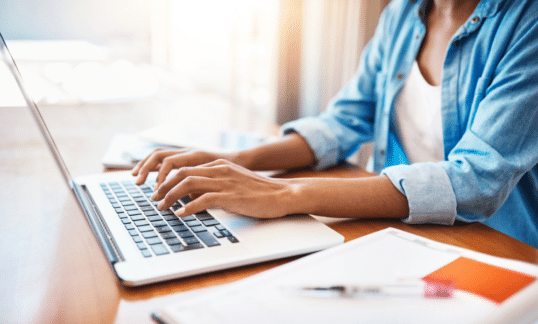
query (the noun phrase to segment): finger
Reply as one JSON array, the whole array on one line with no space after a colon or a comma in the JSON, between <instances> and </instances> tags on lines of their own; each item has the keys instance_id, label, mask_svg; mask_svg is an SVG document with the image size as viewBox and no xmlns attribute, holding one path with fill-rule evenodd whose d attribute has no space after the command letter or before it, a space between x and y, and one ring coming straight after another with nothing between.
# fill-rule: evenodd
<instances>
[{"instance_id":1,"label":"finger","mask_svg":"<svg viewBox=\"0 0 538 324\"><path fill-rule=\"evenodd\" d=\"M174 155L164 159L161 165L158 169L158 174L156 179L156 183L153 191L157 191L160 186L166 179L169 173L175 168L176 168L176 164L174 158L175 157L179 155Z\"/></svg>"},{"instance_id":2,"label":"finger","mask_svg":"<svg viewBox=\"0 0 538 324\"><path fill-rule=\"evenodd\" d=\"M164 149L160 148L158 148L156 149L145 157L145 158L138 162L136 166L133 168L132 173L133 176L137 176L141 167L142 167L152 154L153 154Z\"/></svg>"},{"instance_id":3,"label":"finger","mask_svg":"<svg viewBox=\"0 0 538 324\"><path fill-rule=\"evenodd\" d=\"M149 172L157 170L158 165L161 164L162 160L166 157L170 155L176 154L176 151L166 150L161 150L153 153L149 156L143 166L139 169L138 173L138 177L135 184L139 185L143 184L146 180Z\"/></svg>"},{"instance_id":4,"label":"finger","mask_svg":"<svg viewBox=\"0 0 538 324\"><path fill-rule=\"evenodd\" d=\"M184 167L180 168L176 174L172 177L163 182L159 187L154 193L151 198L156 201L163 199L167 195L169 191L188 177L192 176L199 177L213 178L217 176L219 170L214 169L214 167L209 167L200 166L196 167Z\"/></svg>"},{"instance_id":5,"label":"finger","mask_svg":"<svg viewBox=\"0 0 538 324\"><path fill-rule=\"evenodd\" d=\"M179 183L171 190L167 193L163 200L159 203L158 208L162 210L170 208L175 202L181 198L186 196L192 193L199 194L204 194L204 193L220 191L219 181L214 179L204 177L194 176L189 176Z\"/></svg>"},{"instance_id":6,"label":"finger","mask_svg":"<svg viewBox=\"0 0 538 324\"><path fill-rule=\"evenodd\" d=\"M215 208L220 207L222 199L223 193L218 193L212 192L210 193L206 193L197 198L176 211L175 216L182 217L194 214L211 208Z\"/></svg>"}]
</instances>

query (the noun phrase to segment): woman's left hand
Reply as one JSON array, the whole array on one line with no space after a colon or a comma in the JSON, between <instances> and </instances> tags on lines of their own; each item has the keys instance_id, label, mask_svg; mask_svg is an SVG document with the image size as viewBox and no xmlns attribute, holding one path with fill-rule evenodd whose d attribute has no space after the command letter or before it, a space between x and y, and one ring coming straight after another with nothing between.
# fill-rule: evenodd
<instances>
[{"instance_id":1,"label":"woman's left hand","mask_svg":"<svg viewBox=\"0 0 538 324\"><path fill-rule=\"evenodd\" d=\"M157 207L161 209L166 209L179 199L187 195L194 199L182 208L176 211L176 215L180 217L185 216L211 208L219 208L245 215L261 218L273 218L282 216L292 213L294 186L292 181L284 179L275 179L259 175L245 168L223 159L221 159L195 167L186 167L180 168L176 175L165 181L152 196L152 200L162 200Z\"/></svg>"}]
</instances>

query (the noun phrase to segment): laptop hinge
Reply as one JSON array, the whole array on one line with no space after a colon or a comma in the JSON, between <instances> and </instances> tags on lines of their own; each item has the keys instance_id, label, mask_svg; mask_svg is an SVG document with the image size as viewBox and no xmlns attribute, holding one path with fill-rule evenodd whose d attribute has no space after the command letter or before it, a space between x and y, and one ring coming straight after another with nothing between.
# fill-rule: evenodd
<instances>
[{"instance_id":1,"label":"laptop hinge","mask_svg":"<svg viewBox=\"0 0 538 324\"><path fill-rule=\"evenodd\" d=\"M89 193L85 185L80 186L75 184L73 187L75 193L80 201L87 219L99 242L107 258L111 264L114 264L121 261L125 261L106 225L99 210L96 205L95 202Z\"/></svg>"}]
</instances>

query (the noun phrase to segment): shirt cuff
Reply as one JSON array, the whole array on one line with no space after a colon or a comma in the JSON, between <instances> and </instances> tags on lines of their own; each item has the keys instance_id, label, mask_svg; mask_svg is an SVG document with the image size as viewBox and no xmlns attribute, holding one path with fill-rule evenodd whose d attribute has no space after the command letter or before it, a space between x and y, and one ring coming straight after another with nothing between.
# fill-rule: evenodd
<instances>
[{"instance_id":1,"label":"shirt cuff","mask_svg":"<svg viewBox=\"0 0 538 324\"><path fill-rule=\"evenodd\" d=\"M452 187L451 182L445 170L436 163L417 163L410 165L400 165L388 167L381 172L382 175L387 175L395 187L407 197L409 208L409 216L402 220L408 224L423 224L425 223L447 225L453 225L457 214L457 206L456 197Z\"/></svg>"},{"instance_id":2,"label":"shirt cuff","mask_svg":"<svg viewBox=\"0 0 538 324\"><path fill-rule=\"evenodd\" d=\"M316 118L310 117L306 117L287 123L282 126L280 131L282 135L284 135L295 132L305 139L308 144L315 155L316 161L314 168L319 170L327 168L338 163L338 143L337 139L326 123Z\"/></svg>"}]
</instances>

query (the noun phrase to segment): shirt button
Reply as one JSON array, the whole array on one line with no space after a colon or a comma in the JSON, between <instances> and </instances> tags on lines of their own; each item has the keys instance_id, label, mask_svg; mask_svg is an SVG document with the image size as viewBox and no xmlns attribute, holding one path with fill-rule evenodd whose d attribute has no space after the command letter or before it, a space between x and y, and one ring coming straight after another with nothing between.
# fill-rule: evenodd
<instances>
[{"instance_id":1,"label":"shirt button","mask_svg":"<svg viewBox=\"0 0 538 324\"><path fill-rule=\"evenodd\" d=\"M474 16L471 22L474 24L478 23L480 21L480 17L475 16L475 18Z\"/></svg>"},{"instance_id":2,"label":"shirt button","mask_svg":"<svg viewBox=\"0 0 538 324\"><path fill-rule=\"evenodd\" d=\"M384 149L381 149L380 152L381 155L385 155L385 153L386 153Z\"/></svg>"},{"instance_id":3,"label":"shirt button","mask_svg":"<svg viewBox=\"0 0 538 324\"><path fill-rule=\"evenodd\" d=\"M404 75L402 73L398 73L396 76L398 80L402 80L404 77Z\"/></svg>"},{"instance_id":4,"label":"shirt button","mask_svg":"<svg viewBox=\"0 0 538 324\"><path fill-rule=\"evenodd\" d=\"M453 42L453 46L458 46L460 44L458 40L456 40Z\"/></svg>"}]
</instances>

